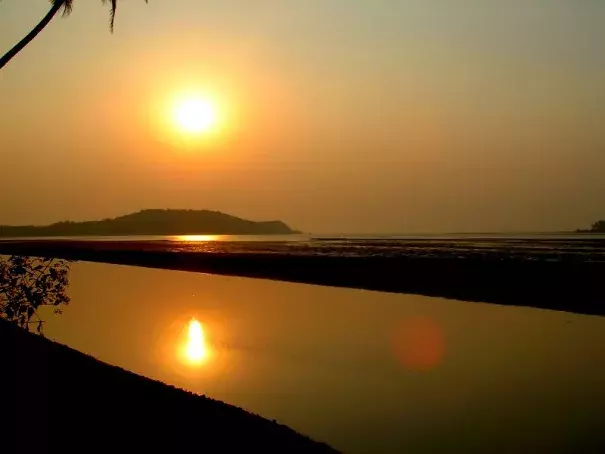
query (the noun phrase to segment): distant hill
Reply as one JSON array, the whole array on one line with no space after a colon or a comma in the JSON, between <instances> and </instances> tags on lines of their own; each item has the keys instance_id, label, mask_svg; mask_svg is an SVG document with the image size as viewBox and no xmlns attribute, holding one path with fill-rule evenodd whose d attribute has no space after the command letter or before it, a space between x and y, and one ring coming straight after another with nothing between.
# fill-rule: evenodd
<instances>
[{"instance_id":1,"label":"distant hill","mask_svg":"<svg viewBox=\"0 0 605 454\"><path fill-rule=\"evenodd\" d=\"M590 229L579 229L575 232L580 233L605 233L605 220L601 220L594 223L593 224Z\"/></svg>"},{"instance_id":2,"label":"distant hill","mask_svg":"<svg viewBox=\"0 0 605 454\"><path fill-rule=\"evenodd\" d=\"M245 235L256 235L287 234L298 233L280 221L273 221L257 222L243 219L216 211L198 210L147 209L134 213L110 219L95 221L74 222L66 221L44 226L0 226L0 237L64 236L160 235L234 234Z\"/></svg>"}]
</instances>

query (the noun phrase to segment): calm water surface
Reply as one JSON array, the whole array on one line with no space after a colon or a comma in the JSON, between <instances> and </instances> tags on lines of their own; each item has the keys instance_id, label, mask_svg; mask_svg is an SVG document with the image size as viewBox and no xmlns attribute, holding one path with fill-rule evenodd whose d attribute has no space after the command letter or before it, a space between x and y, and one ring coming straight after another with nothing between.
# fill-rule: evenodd
<instances>
[{"instance_id":1,"label":"calm water surface","mask_svg":"<svg viewBox=\"0 0 605 454\"><path fill-rule=\"evenodd\" d=\"M460 302L410 295L401 295L101 264L77 263L72 266L70 294L73 301L62 316L51 317L45 332L48 336L114 365L246 408L265 417L279 421L348 453L533 452L596 452L592 448L605 445L605 318L531 309ZM183 357L188 321L195 317L203 327L203 358L194 363Z\"/></svg>"},{"instance_id":2,"label":"calm water surface","mask_svg":"<svg viewBox=\"0 0 605 454\"><path fill-rule=\"evenodd\" d=\"M341 233L327 234L297 234L275 235L160 235L97 236L12 237L0 237L3 240L23 239L28 240L36 239L55 240L120 241L156 241L193 242L222 241L231 242L235 241L254 242L310 242L330 240L344 241L349 240L458 240L469 241L474 239L479 240L562 240L605 240L605 233L585 233L581 234L575 233L533 233L455 233L449 234L445 233L425 234L345 234Z\"/></svg>"}]
</instances>

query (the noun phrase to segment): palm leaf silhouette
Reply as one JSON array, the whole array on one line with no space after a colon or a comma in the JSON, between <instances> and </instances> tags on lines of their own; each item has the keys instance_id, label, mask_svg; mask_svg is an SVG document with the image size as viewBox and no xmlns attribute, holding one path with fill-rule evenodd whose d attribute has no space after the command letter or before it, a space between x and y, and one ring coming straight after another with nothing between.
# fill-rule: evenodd
<instances>
[{"instance_id":1,"label":"palm leaf silhouette","mask_svg":"<svg viewBox=\"0 0 605 454\"><path fill-rule=\"evenodd\" d=\"M33 30L4 55L0 59L0 70L22 50L46 27L57 14L61 11L63 17L67 16L72 12L74 4L74 0L50 0L51 8L41 21L34 28ZM109 19L110 23L110 31L113 32L117 5L117 0L102 0L102 3L110 3L110 15ZM143 0L147 3L148 3L148 0Z\"/></svg>"}]
</instances>

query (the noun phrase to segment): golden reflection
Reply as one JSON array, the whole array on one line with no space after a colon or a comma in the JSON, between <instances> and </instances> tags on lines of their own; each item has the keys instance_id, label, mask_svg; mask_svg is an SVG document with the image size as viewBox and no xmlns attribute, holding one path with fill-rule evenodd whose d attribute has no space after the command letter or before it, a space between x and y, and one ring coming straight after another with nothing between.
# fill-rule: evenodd
<instances>
[{"instance_id":1,"label":"golden reflection","mask_svg":"<svg viewBox=\"0 0 605 454\"><path fill-rule=\"evenodd\" d=\"M210 312L200 313L194 310L174 318L168 323L159 329L154 356L157 364L162 372L180 383L210 379L225 372L225 367L230 366L230 355L225 346L225 331L220 320Z\"/></svg>"},{"instance_id":2,"label":"golden reflection","mask_svg":"<svg viewBox=\"0 0 605 454\"><path fill-rule=\"evenodd\" d=\"M186 329L186 334L183 340L178 347L180 357L182 362L191 366L198 366L206 363L210 356L211 352L210 348L206 340L203 326L199 321L193 318L188 323Z\"/></svg>"},{"instance_id":3,"label":"golden reflection","mask_svg":"<svg viewBox=\"0 0 605 454\"><path fill-rule=\"evenodd\" d=\"M205 344L204 333L201 323L193 318L189 323L188 334L188 338L185 350L185 354L188 360L193 363L201 363L207 355L207 349Z\"/></svg>"},{"instance_id":4,"label":"golden reflection","mask_svg":"<svg viewBox=\"0 0 605 454\"><path fill-rule=\"evenodd\" d=\"M183 242L206 242L219 241L224 239L224 235L178 235L172 238L176 241Z\"/></svg>"}]
</instances>

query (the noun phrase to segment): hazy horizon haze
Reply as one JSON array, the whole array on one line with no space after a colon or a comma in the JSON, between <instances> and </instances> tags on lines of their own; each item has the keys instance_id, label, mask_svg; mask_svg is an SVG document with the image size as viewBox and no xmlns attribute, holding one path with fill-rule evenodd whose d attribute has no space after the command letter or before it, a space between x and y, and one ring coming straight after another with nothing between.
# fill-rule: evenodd
<instances>
[{"instance_id":1,"label":"hazy horizon haze","mask_svg":"<svg viewBox=\"0 0 605 454\"><path fill-rule=\"evenodd\" d=\"M119 2L114 34L108 31L107 4L76 1L71 17L55 19L29 46L0 72L0 156L4 172L0 180L0 224L48 224L62 220L92 220L113 217L147 208L211 209L254 220L281 220L296 229L308 232L367 232L560 231L586 227L605 216L605 52L605 3L595 0L480 1L392 0L235 1L154 0ZM181 93L202 91L221 107L221 129L216 135L184 144L166 123L166 106ZM0 53L8 50L40 20L50 7L46 0L0 2Z\"/></svg>"}]
</instances>

